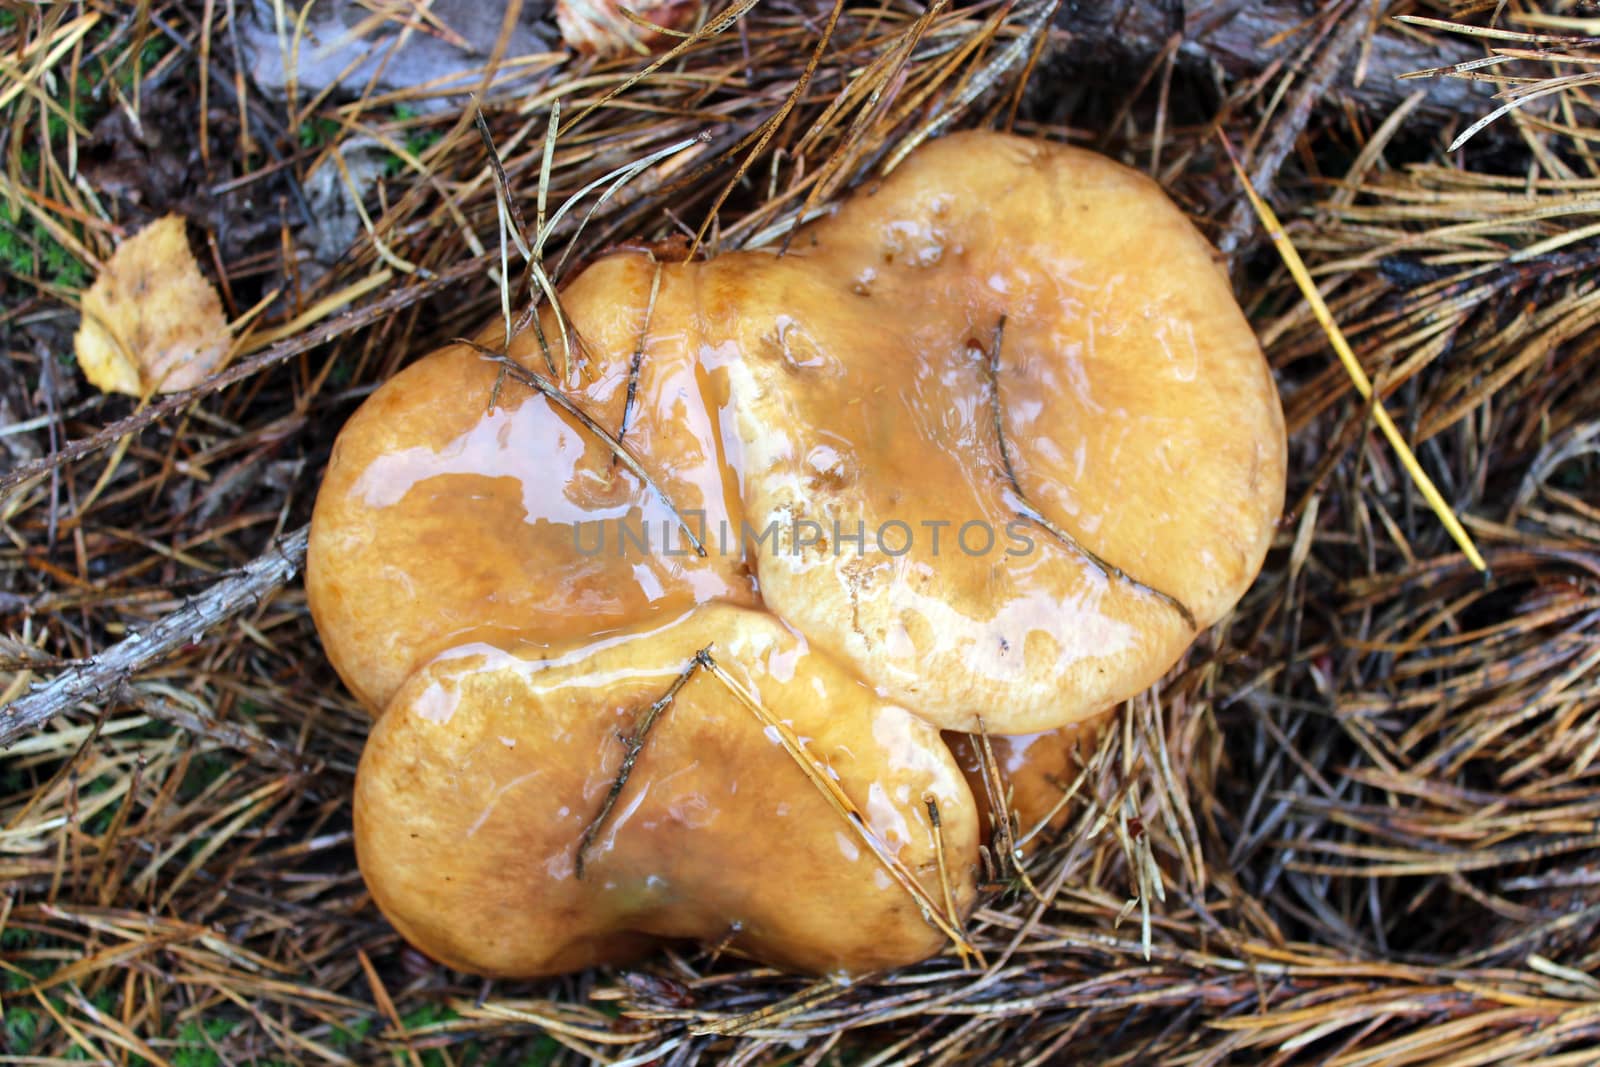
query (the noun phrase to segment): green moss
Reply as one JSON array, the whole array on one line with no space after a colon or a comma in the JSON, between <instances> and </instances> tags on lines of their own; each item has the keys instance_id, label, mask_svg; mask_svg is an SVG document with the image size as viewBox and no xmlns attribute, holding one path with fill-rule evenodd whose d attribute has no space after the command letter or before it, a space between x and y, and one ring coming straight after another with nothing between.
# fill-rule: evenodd
<instances>
[{"instance_id":1,"label":"green moss","mask_svg":"<svg viewBox=\"0 0 1600 1067\"><path fill-rule=\"evenodd\" d=\"M233 766L231 760L216 752L207 752L191 760L179 792L180 797L186 800L193 799L214 783Z\"/></svg>"},{"instance_id":2,"label":"green moss","mask_svg":"<svg viewBox=\"0 0 1600 1067\"><path fill-rule=\"evenodd\" d=\"M402 142L407 152L413 156L418 157L442 139L443 133L436 128L414 130L405 136ZM405 122L422 117L423 113L419 110L405 105L399 105L394 108L393 115L398 122ZM390 152L385 160L385 176L392 177L398 175L405 166L404 161L397 155Z\"/></svg>"},{"instance_id":3,"label":"green moss","mask_svg":"<svg viewBox=\"0 0 1600 1067\"><path fill-rule=\"evenodd\" d=\"M338 122L320 117L313 117L301 126L297 132L299 144L304 149L312 149L331 143L336 137L342 128Z\"/></svg>"},{"instance_id":4,"label":"green moss","mask_svg":"<svg viewBox=\"0 0 1600 1067\"><path fill-rule=\"evenodd\" d=\"M344 359L337 362L328 375L328 381L335 388L343 388L349 385L353 377L354 371L354 364L352 360Z\"/></svg>"},{"instance_id":5,"label":"green moss","mask_svg":"<svg viewBox=\"0 0 1600 1067\"><path fill-rule=\"evenodd\" d=\"M175 47L164 34L153 33L146 41L141 50L140 60L142 69L149 69Z\"/></svg>"},{"instance_id":6,"label":"green moss","mask_svg":"<svg viewBox=\"0 0 1600 1067\"><path fill-rule=\"evenodd\" d=\"M159 31L149 33L141 47L137 65L124 58L116 71L115 80L126 91L131 91L136 75L141 78L175 46Z\"/></svg>"},{"instance_id":7,"label":"green moss","mask_svg":"<svg viewBox=\"0 0 1600 1067\"><path fill-rule=\"evenodd\" d=\"M1550 481L1556 488L1571 493L1580 493L1595 483L1596 469L1600 464L1595 464L1593 456L1584 456L1563 464L1552 473Z\"/></svg>"},{"instance_id":8,"label":"green moss","mask_svg":"<svg viewBox=\"0 0 1600 1067\"><path fill-rule=\"evenodd\" d=\"M555 1060L561 1051L562 1046L549 1036L541 1035L531 1045L518 1062L519 1067L546 1067Z\"/></svg>"},{"instance_id":9,"label":"green moss","mask_svg":"<svg viewBox=\"0 0 1600 1067\"><path fill-rule=\"evenodd\" d=\"M327 1044L337 1050L348 1049L362 1044L370 1032L373 1026L373 1020L369 1018L359 1020L347 1026L335 1024L335 1029L328 1039Z\"/></svg>"},{"instance_id":10,"label":"green moss","mask_svg":"<svg viewBox=\"0 0 1600 1067\"><path fill-rule=\"evenodd\" d=\"M429 1002L401 1016L401 1024L406 1031L413 1031L457 1020L461 1017L453 1009ZM452 1061L463 1067L481 1061L482 1047L476 1041L469 1041L452 1049L452 1056L448 1059L438 1050L423 1050L419 1055L424 1067L447 1067Z\"/></svg>"},{"instance_id":11,"label":"green moss","mask_svg":"<svg viewBox=\"0 0 1600 1067\"><path fill-rule=\"evenodd\" d=\"M83 289L89 282L89 271L35 219L30 216L17 220L0 218L0 269L30 284L40 281L68 289Z\"/></svg>"},{"instance_id":12,"label":"green moss","mask_svg":"<svg viewBox=\"0 0 1600 1067\"><path fill-rule=\"evenodd\" d=\"M86 833L96 836L102 836L108 831L115 815L118 804L109 804L84 821L83 828ZM100 775L80 790L85 797L94 797L110 791L120 781L117 777L110 775Z\"/></svg>"},{"instance_id":13,"label":"green moss","mask_svg":"<svg viewBox=\"0 0 1600 1067\"><path fill-rule=\"evenodd\" d=\"M443 136L442 132L436 129L429 129L414 132L408 135L404 143L408 151L414 156L419 156L441 140Z\"/></svg>"},{"instance_id":14,"label":"green moss","mask_svg":"<svg viewBox=\"0 0 1600 1067\"><path fill-rule=\"evenodd\" d=\"M411 1030L457 1020L461 1017L453 1010L437 1003L427 1003L401 1016L401 1023L405 1029Z\"/></svg>"},{"instance_id":15,"label":"green moss","mask_svg":"<svg viewBox=\"0 0 1600 1067\"><path fill-rule=\"evenodd\" d=\"M11 1054L20 1056L32 1053L35 1049L40 1021L40 1012L20 1005L6 1008L3 1027L0 1031L4 1036L4 1049Z\"/></svg>"},{"instance_id":16,"label":"green moss","mask_svg":"<svg viewBox=\"0 0 1600 1067\"><path fill-rule=\"evenodd\" d=\"M170 1059L174 1067L223 1067L224 1062L213 1047L213 1043L220 1042L228 1036L236 1026L235 1021L221 1018L213 1018L202 1021L190 1020L180 1026Z\"/></svg>"}]
</instances>

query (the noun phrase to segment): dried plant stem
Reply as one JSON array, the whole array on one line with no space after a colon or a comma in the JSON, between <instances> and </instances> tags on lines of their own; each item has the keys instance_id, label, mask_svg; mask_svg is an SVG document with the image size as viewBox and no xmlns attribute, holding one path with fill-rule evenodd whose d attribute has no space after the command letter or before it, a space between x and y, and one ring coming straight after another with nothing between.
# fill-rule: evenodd
<instances>
[{"instance_id":1,"label":"dried plant stem","mask_svg":"<svg viewBox=\"0 0 1600 1067\"><path fill-rule=\"evenodd\" d=\"M1302 260L1270 206L1260 197L1246 175L1229 142L1224 137L1223 145L1250 202L1324 331L1359 394L1370 403L1373 418L1430 506L1464 554L1478 571L1487 572L1487 564L1450 506L1417 460L1412 450L1380 399L1374 395L1372 384L1321 296Z\"/></svg>"},{"instance_id":2,"label":"dried plant stem","mask_svg":"<svg viewBox=\"0 0 1600 1067\"><path fill-rule=\"evenodd\" d=\"M959 928L961 921L959 910L956 905L950 877L943 832L942 820L936 798L930 794L924 797L924 802L929 818L935 850L935 856L940 878L941 892L947 918L951 925ZM958 951L965 966L977 960L970 956L958 946Z\"/></svg>"}]
</instances>

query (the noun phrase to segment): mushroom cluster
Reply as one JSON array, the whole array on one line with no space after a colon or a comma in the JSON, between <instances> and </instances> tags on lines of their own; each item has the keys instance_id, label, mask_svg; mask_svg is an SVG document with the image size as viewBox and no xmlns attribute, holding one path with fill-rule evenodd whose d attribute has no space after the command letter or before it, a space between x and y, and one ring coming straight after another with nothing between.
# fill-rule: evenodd
<instances>
[{"instance_id":1,"label":"mushroom cluster","mask_svg":"<svg viewBox=\"0 0 1600 1067\"><path fill-rule=\"evenodd\" d=\"M683 938L791 969L851 975L918 961L955 942L978 894L979 850L992 821L969 733L988 737L1023 819L1045 819L1073 765L1073 728L1149 686L1242 595L1260 567L1283 502L1286 440L1274 382L1209 246L1153 182L1094 153L998 134L968 132L920 147L889 177L800 231L786 252L750 251L669 263L642 249L615 250L586 268L508 345L502 324L416 362L373 393L340 434L315 508L307 576L311 608L332 665L376 720L360 764L354 801L357 856L373 898L407 940L444 963L481 974L532 977L630 958Z\"/></svg>"}]
</instances>

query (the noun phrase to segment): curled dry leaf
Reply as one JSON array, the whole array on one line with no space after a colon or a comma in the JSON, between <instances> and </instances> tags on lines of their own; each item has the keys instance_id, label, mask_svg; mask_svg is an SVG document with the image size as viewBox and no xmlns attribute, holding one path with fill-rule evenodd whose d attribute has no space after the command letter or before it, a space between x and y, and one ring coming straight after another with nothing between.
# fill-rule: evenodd
<instances>
[{"instance_id":1,"label":"curled dry leaf","mask_svg":"<svg viewBox=\"0 0 1600 1067\"><path fill-rule=\"evenodd\" d=\"M82 323L74 339L77 358L90 382L103 391L142 396L154 392L176 392L193 387L221 365L229 350L231 336L219 298L212 284L202 275L189 246L182 217L169 214L121 243L82 300Z\"/></svg>"}]
</instances>

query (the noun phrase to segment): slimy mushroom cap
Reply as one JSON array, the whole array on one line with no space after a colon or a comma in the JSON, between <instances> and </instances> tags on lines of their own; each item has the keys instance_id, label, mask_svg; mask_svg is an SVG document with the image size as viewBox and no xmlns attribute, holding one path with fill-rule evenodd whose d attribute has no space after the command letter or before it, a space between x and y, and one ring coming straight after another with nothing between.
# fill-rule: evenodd
<instances>
[{"instance_id":1,"label":"slimy mushroom cap","mask_svg":"<svg viewBox=\"0 0 1600 1067\"><path fill-rule=\"evenodd\" d=\"M562 304L577 323L565 342L547 308L543 346L532 328L516 336L508 352L519 370L552 382L571 367L572 401L636 455L648 455L653 484L645 484L617 462L614 450L565 410L485 356L504 346L503 325L491 324L473 343L449 346L404 369L371 396L345 426L335 446L313 514L306 578L311 608L329 658L356 696L376 715L414 669L441 651L476 640L560 641L657 616L670 617L701 601L755 602L752 578L738 554L694 552L684 530L716 529L738 512L738 485L721 452L715 405L686 333L694 328L688 278L668 270L656 284L656 266L642 253L622 253L594 263L565 289ZM624 424L631 379L635 401Z\"/></svg>"},{"instance_id":2,"label":"slimy mushroom cap","mask_svg":"<svg viewBox=\"0 0 1600 1067\"><path fill-rule=\"evenodd\" d=\"M500 322L407 368L370 397L340 435L313 516L307 571L309 603L332 664L377 720L356 777L355 838L362 871L378 905L409 940L442 962L483 974L532 977L629 959L665 941L692 939L786 968L853 975L919 960L955 941L976 897L981 807L939 730L990 734L1009 802L1032 828L1081 768L1072 730L1151 684L1242 595L1263 561L1284 496L1284 424L1268 367L1205 241L1151 181L1098 155L997 134L960 134L921 148L889 177L798 233L788 251L733 252L706 261L662 263L640 249L612 251L581 271L508 345Z\"/></svg>"},{"instance_id":3,"label":"slimy mushroom cap","mask_svg":"<svg viewBox=\"0 0 1600 1067\"><path fill-rule=\"evenodd\" d=\"M800 971L858 973L913 962L936 952L947 938L882 858L888 856L955 925L971 904L978 828L972 794L933 726L882 700L765 613L714 604L677 619L559 648L470 644L451 650L423 667L402 686L367 742L357 777L354 832L363 875L378 904L410 942L447 964L483 974L531 976L624 959L664 940L692 938ZM861 814L859 829L830 804L782 741L787 729ZM600 815L649 712L667 693L605 818ZM737 687L774 719L766 723L735 694ZM927 807L930 799L941 816L936 832Z\"/></svg>"},{"instance_id":4,"label":"slimy mushroom cap","mask_svg":"<svg viewBox=\"0 0 1600 1067\"><path fill-rule=\"evenodd\" d=\"M1242 595L1260 567L1282 506L1287 448L1277 393L1254 336L1203 238L1153 182L1092 152L977 132L950 137L920 149L884 182L796 237L789 258L709 262L700 288L712 326L734 336L743 358L730 370L746 471L744 502L749 522L805 532L761 545L756 565L764 604L885 694L948 730L1035 733L1087 717L1148 687Z\"/></svg>"}]
</instances>

